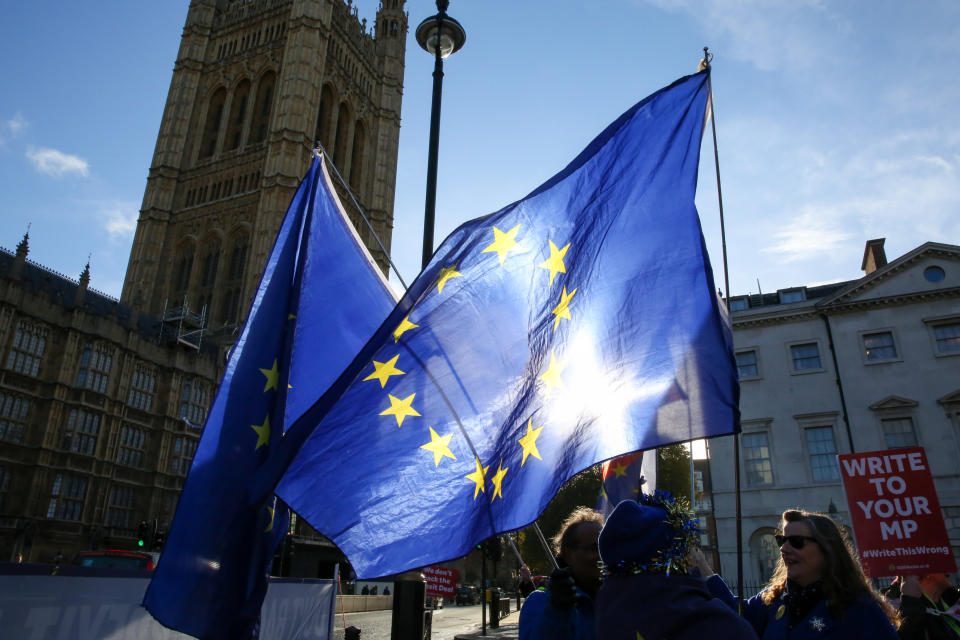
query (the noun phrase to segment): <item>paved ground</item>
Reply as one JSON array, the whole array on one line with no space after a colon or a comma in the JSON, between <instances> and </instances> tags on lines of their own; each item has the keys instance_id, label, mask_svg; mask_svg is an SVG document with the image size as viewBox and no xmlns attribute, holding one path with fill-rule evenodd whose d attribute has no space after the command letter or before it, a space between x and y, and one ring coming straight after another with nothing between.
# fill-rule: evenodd
<instances>
[{"instance_id":1,"label":"paved ground","mask_svg":"<svg viewBox=\"0 0 960 640\"><path fill-rule=\"evenodd\" d=\"M515 611L502 619L498 629L487 628L487 636L481 635L481 610L479 606L468 606L462 607L448 606L443 609L434 611L432 615L431 640L452 640L459 639L470 640L487 638L501 640L517 639L517 626L519 614ZM361 640L391 640L391 611L372 612L336 615L335 623L334 640L344 640L344 627L355 626L361 630Z\"/></svg>"}]
</instances>

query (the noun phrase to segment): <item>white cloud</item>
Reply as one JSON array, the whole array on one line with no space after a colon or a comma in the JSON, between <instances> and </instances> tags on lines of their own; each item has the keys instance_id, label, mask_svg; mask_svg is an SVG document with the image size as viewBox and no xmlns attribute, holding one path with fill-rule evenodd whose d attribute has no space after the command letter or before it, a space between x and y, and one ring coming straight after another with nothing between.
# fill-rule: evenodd
<instances>
[{"instance_id":1,"label":"white cloud","mask_svg":"<svg viewBox=\"0 0 960 640\"><path fill-rule=\"evenodd\" d=\"M689 14L700 24L708 38L718 40L712 50L722 51L736 59L747 61L762 71L773 71L788 66L793 69L812 67L831 57L836 36L849 32L851 26L819 0L794 0L790 2L769 2L765 0L645 0L664 11L679 11Z\"/></svg>"},{"instance_id":2,"label":"white cloud","mask_svg":"<svg viewBox=\"0 0 960 640\"><path fill-rule=\"evenodd\" d=\"M762 248L763 252L777 255L784 262L792 262L814 258L839 251L854 236L843 229L842 216L829 214L838 212L831 212L813 207L805 207L801 214L785 224L785 228L775 233L776 242L773 246Z\"/></svg>"},{"instance_id":3,"label":"white cloud","mask_svg":"<svg viewBox=\"0 0 960 640\"><path fill-rule=\"evenodd\" d=\"M59 177L67 173L75 173L87 177L89 170L89 164L85 159L53 149L29 146L25 155L38 171L54 177Z\"/></svg>"},{"instance_id":4,"label":"white cloud","mask_svg":"<svg viewBox=\"0 0 960 640\"><path fill-rule=\"evenodd\" d=\"M130 201L115 201L99 205L98 216L102 223L104 229L113 240L129 240L133 238L138 217L138 204Z\"/></svg>"},{"instance_id":5,"label":"white cloud","mask_svg":"<svg viewBox=\"0 0 960 640\"><path fill-rule=\"evenodd\" d=\"M12 136L15 137L21 134L28 128L29 124L19 111L10 119L6 121L6 126Z\"/></svg>"}]
</instances>

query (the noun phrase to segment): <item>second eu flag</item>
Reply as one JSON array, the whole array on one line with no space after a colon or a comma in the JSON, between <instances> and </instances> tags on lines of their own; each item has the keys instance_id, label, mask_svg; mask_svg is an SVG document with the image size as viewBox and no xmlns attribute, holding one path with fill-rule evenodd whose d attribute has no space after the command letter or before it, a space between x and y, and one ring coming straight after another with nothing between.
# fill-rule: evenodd
<instances>
[{"instance_id":1,"label":"second eu flag","mask_svg":"<svg viewBox=\"0 0 960 640\"><path fill-rule=\"evenodd\" d=\"M561 172L521 200L493 214L466 223L447 238L400 303L331 389L291 427L290 445L302 442L276 493L345 552L360 578L391 574L464 555L479 540L532 523L564 482L588 466L632 451L733 432L738 426L738 388L728 332L718 300L694 202L700 146L709 91L708 71L684 78L640 102L615 121Z\"/></svg>"}]
</instances>

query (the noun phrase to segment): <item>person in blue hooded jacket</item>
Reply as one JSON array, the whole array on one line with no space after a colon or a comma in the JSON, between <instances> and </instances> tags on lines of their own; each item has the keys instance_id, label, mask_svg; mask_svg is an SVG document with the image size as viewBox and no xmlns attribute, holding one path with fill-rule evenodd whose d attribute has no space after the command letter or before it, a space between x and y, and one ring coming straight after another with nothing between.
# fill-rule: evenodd
<instances>
[{"instance_id":1,"label":"person in blue hooded jacket","mask_svg":"<svg viewBox=\"0 0 960 640\"><path fill-rule=\"evenodd\" d=\"M593 640L595 623L594 602L600 582L598 539L604 520L600 513L592 509L581 507L572 512L563 523L559 532L552 540L559 567L551 573L546 591L536 590L529 594L521 610L519 624L519 640Z\"/></svg>"},{"instance_id":2,"label":"person in blue hooded jacket","mask_svg":"<svg viewBox=\"0 0 960 640\"><path fill-rule=\"evenodd\" d=\"M766 588L743 604L742 613L762 640L806 640L810 639L849 640L897 640L898 614L871 586L864 574L850 542L828 515L789 509L782 514L781 534L775 536L780 548L780 560ZM737 601L721 578L713 573L701 553L694 551L690 560L707 579L708 589L736 611Z\"/></svg>"},{"instance_id":3,"label":"person in blue hooded jacket","mask_svg":"<svg viewBox=\"0 0 960 640\"><path fill-rule=\"evenodd\" d=\"M603 566L603 582L596 599L596 636L605 640L699 640L705 638L720 640L756 640L756 635L748 622L739 616L722 601L710 594L700 578L688 575L687 555L699 532L685 499L674 499L669 493L657 491L653 495L641 494L637 501L622 501L610 515L598 539Z\"/></svg>"}]
</instances>

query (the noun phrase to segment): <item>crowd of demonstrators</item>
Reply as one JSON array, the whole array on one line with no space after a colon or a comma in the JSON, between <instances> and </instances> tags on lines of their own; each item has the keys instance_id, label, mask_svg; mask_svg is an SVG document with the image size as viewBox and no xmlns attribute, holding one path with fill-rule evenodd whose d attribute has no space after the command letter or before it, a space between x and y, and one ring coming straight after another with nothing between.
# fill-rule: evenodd
<instances>
[{"instance_id":1,"label":"crowd of demonstrators","mask_svg":"<svg viewBox=\"0 0 960 640\"><path fill-rule=\"evenodd\" d=\"M899 635L902 640L960 640L960 622L945 612L958 604L958 591L949 581L948 574L938 573L918 576L909 576L898 580L902 623L899 630Z\"/></svg>"},{"instance_id":2,"label":"crowd of demonstrators","mask_svg":"<svg viewBox=\"0 0 960 640\"><path fill-rule=\"evenodd\" d=\"M810 638L893 640L897 638L898 613L872 587L864 574L850 542L834 521L826 515L790 509L782 514L782 533L776 536L781 555L774 573L765 589L742 605L742 613L762 640L795 640ZM738 603L721 578L713 573L701 552L693 551L690 560L707 579L708 589L736 611Z\"/></svg>"},{"instance_id":3,"label":"crowd of demonstrators","mask_svg":"<svg viewBox=\"0 0 960 640\"><path fill-rule=\"evenodd\" d=\"M723 602L710 594L701 578L688 575L687 555L695 543L698 530L685 500L676 500L666 493L658 492L650 496L641 493L640 502L624 501L617 505L600 534L599 547L604 567L604 579L596 600L597 638L616 640L657 639L688 640L704 638L749 640L758 638L750 625Z\"/></svg>"},{"instance_id":4,"label":"crowd of demonstrators","mask_svg":"<svg viewBox=\"0 0 960 640\"><path fill-rule=\"evenodd\" d=\"M595 636L594 602L600 582L598 539L603 523L603 516L593 509L579 508L567 517L552 542L559 568L551 572L546 591L535 590L531 592L524 603L520 613L519 630L519 640L592 640Z\"/></svg>"}]
</instances>

